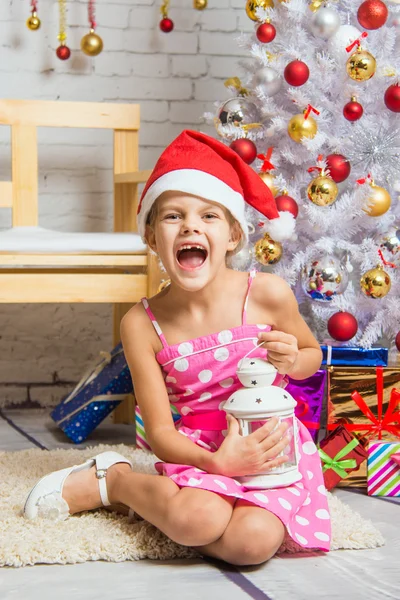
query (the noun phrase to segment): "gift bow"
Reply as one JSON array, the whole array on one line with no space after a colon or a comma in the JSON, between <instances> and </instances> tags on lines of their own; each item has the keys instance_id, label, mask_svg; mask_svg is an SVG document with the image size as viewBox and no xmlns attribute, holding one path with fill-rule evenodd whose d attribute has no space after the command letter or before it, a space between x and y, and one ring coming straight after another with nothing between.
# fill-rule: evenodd
<instances>
[{"instance_id":1,"label":"gift bow","mask_svg":"<svg viewBox=\"0 0 400 600\"><path fill-rule=\"evenodd\" d=\"M400 466L400 452L393 454L391 457L392 460Z\"/></svg>"},{"instance_id":2,"label":"gift bow","mask_svg":"<svg viewBox=\"0 0 400 600\"><path fill-rule=\"evenodd\" d=\"M303 418L305 414L309 411L310 407L308 402L300 394L299 396L295 395L294 397L297 403L295 410L295 415L302 423L307 429L311 429L318 430L320 427L319 423L304 420Z\"/></svg>"},{"instance_id":3,"label":"gift bow","mask_svg":"<svg viewBox=\"0 0 400 600\"><path fill-rule=\"evenodd\" d=\"M319 455L321 459L324 463L322 468L323 472L327 471L329 469L333 469L343 480L348 474L345 469L355 469L357 465L357 461L354 459L343 459L348 454L359 444L359 440L354 438L332 458L320 448L318 449Z\"/></svg>"},{"instance_id":4,"label":"gift bow","mask_svg":"<svg viewBox=\"0 0 400 600\"><path fill-rule=\"evenodd\" d=\"M378 439L382 439L382 431L386 431L400 438L400 411L395 412L396 407L400 402L400 392L397 388L392 389L388 407L386 413L382 417L383 391L383 368L378 366L376 370L377 384L377 392L378 418L376 418L360 394L356 391L352 392L351 397L365 416L371 421L371 424L346 424L345 426L348 431L365 431L372 435L377 435Z\"/></svg>"}]
</instances>

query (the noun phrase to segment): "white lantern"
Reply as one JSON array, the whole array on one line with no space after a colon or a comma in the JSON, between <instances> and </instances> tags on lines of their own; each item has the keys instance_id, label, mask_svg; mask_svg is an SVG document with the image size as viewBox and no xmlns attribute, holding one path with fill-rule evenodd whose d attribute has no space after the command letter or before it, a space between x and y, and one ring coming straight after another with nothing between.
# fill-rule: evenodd
<instances>
[{"instance_id":1,"label":"white lantern","mask_svg":"<svg viewBox=\"0 0 400 600\"><path fill-rule=\"evenodd\" d=\"M243 436L249 435L261 427L272 417L278 417L278 425L284 422L288 423L288 429L285 435L289 437L288 445L281 454L288 456L288 461L282 465L271 470L262 473L245 476L235 477L249 489L264 489L286 487L300 480L302 476L298 469L299 452L297 442L298 436L297 423L294 411L297 402L285 389L272 385L278 372L273 365L265 360L258 358L245 358L241 361L237 374L240 382L245 386L232 394L224 404L223 409L234 416L240 424Z\"/></svg>"}]
</instances>

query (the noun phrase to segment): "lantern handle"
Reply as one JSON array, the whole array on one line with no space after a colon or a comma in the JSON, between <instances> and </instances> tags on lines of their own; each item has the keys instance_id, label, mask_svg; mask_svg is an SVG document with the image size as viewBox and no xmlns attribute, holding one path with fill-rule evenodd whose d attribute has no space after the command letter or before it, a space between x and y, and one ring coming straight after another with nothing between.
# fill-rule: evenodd
<instances>
[{"instance_id":1,"label":"lantern handle","mask_svg":"<svg viewBox=\"0 0 400 600\"><path fill-rule=\"evenodd\" d=\"M249 356L253 351L257 349L265 343L265 341L261 341L263 342L260 342L255 346L247 353L245 355L242 359L243 360Z\"/></svg>"}]
</instances>

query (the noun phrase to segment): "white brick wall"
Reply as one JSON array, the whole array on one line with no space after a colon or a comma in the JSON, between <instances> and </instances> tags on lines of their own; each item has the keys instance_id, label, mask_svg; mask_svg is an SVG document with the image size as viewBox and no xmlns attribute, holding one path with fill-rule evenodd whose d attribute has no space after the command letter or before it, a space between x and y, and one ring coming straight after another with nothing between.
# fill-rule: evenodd
<instances>
[{"instance_id":1,"label":"white brick wall","mask_svg":"<svg viewBox=\"0 0 400 600\"><path fill-rule=\"evenodd\" d=\"M0 96L10 98L83 101L136 102L141 104L142 115L140 169L151 168L163 148L184 128L195 128L210 131L201 121L202 112L213 109L213 101L230 97L222 82L228 77L238 75L236 62L241 53L234 40L240 31L252 29L253 25L244 12L245 0L209 0L209 8L202 12L192 9L192 0L171 0L170 16L176 24L173 33L163 34L158 28L161 0L96 0L97 31L104 41L104 52L92 60L79 51L81 37L87 32L87 2L76 0L67 3L68 43L73 53L69 61L63 62L55 57L58 28L58 9L56 0L39 0L40 31L31 32L24 26L29 13L29 0L5 0L0 3ZM111 305L0 305L0 405L33 401L46 405L56 404L102 349L111 349ZM112 179L110 167L112 159L111 133L90 130L39 130L39 162L40 226L68 231L111 231L111 201ZM0 180L10 180L9 128L0 127ZM11 225L10 211L0 208L0 232Z\"/></svg>"}]
</instances>

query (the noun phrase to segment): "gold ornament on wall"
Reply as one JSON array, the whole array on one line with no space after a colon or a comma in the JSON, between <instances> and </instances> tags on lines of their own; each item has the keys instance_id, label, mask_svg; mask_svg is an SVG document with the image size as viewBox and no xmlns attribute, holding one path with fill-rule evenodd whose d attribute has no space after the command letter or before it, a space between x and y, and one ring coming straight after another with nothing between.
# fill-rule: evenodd
<instances>
[{"instance_id":1,"label":"gold ornament on wall","mask_svg":"<svg viewBox=\"0 0 400 600\"><path fill-rule=\"evenodd\" d=\"M362 275L360 282L361 289L366 296L376 299L384 297L387 295L391 288L391 280L389 275L383 270L382 266L378 265L376 268L368 270L367 272Z\"/></svg>"},{"instance_id":2,"label":"gold ornament on wall","mask_svg":"<svg viewBox=\"0 0 400 600\"><path fill-rule=\"evenodd\" d=\"M32 12L31 16L27 19L26 24L28 28L32 31L38 30L39 29L41 25L41 21L40 20L37 16L36 12Z\"/></svg>"},{"instance_id":3,"label":"gold ornament on wall","mask_svg":"<svg viewBox=\"0 0 400 600\"><path fill-rule=\"evenodd\" d=\"M259 21L256 14L256 8L274 8L274 0L247 0L246 5L246 13L249 18L254 21Z\"/></svg>"},{"instance_id":4,"label":"gold ornament on wall","mask_svg":"<svg viewBox=\"0 0 400 600\"><path fill-rule=\"evenodd\" d=\"M193 5L194 9L198 10L202 10L206 9L208 4L208 0L193 0Z\"/></svg>"},{"instance_id":5,"label":"gold ornament on wall","mask_svg":"<svg viewBox=\"0 0 400 600\"><path fill-rule=\"evenodd\" d=\"M263 265L272 265L277 263L281 259L283 251L282 244L273 240L266 232L263 237L258 240L255 244L254 248L254 252L256 260Z\"/></svg>"},{"instance_id":6,"label":"gold ornament on wall","mask_svg":"<svg viewBox=\"0 0 400 600\"><path fill-rule=\"evenodd\" d=\"M91 56L96 56L102 52L103 48L103 42L100 36L92 29L91 29L89 33L84 36L81 41L81 49L86 55Z\"/></svg>"},{"instance_id":7,"label":"gold ornament on wall","mask_svg":"<svg viewBox=\"0 0 400 600\"><path fill-rule=\"evenodd\" d=\"M387 212L390 208L391 204L391 197L388 191L384 188L380 186L375 185L373 179L370 184L371 191L369 192L368 197L366 201L367 206L363 209L369 216L376 217L380 216Z\"/></svg>"}]
</instances>

